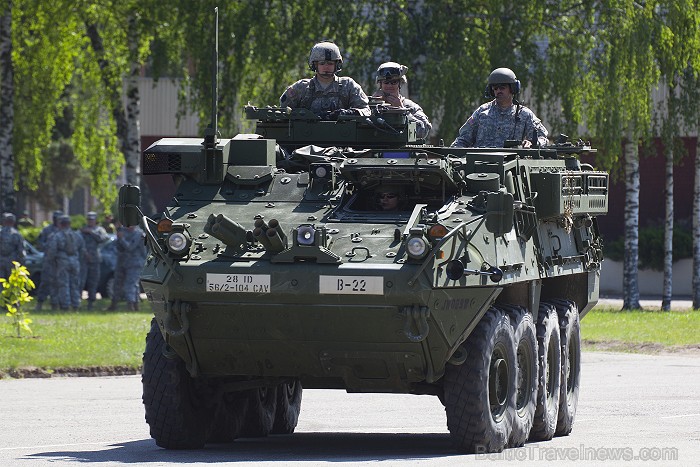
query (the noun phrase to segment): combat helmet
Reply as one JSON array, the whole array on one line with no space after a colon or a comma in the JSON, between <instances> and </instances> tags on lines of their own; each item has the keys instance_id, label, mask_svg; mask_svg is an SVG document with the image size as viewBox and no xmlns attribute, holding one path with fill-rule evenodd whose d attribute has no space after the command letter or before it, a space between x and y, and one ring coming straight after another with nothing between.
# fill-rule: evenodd
<instances>
[{"instance_id":1,"label":"combat helmet","mask_svg":"<svg viewBox=\"0 0 700 467\"><path fill-rule=\"evenodd\" d=\"M58 222L59 226L70 226L71 222L71 220L70 216L64 214L59 217Z\"/></svg>"},{"instance_id":2,"label":"combat helmet","mask_svg":"<svg viewBox=\"0 0 700 467\"><path fill-rule=\"evenodd\" d=\"M392 78L401 79L401 84L407 84L406 73L408 67L395 62L386 62L381 64L378 68L376 72L376 82L378 83L383 80L391 79Z\"/></svg>"},{"instance_id":3,"label":"combat helmet","mask_svg":"<svg viewBox=\"0 0 700 467\"><path fill-rule=\"evenodd\" d=\"M328 41L324 41L316 44L312 47L309 58L309 68L313 71L317 71L314 62L325 60L336 60L336 67L335 71L341 70L343 61L339 48L335 43Z\"/></svg>"},{"instance_id":4,"label":"combat helmet","mask_svg":"<svg viewBox=\"0 0 700 467\"><path fill-rule=\"evenodd\" d=\"M491 86L497 84L509 84L512 94L516 95L520 92L521 84L512 70L508 68L497 68L492 71L488 78L485 94L486 97L495 97Z\"/></svg>"}]
</instances>

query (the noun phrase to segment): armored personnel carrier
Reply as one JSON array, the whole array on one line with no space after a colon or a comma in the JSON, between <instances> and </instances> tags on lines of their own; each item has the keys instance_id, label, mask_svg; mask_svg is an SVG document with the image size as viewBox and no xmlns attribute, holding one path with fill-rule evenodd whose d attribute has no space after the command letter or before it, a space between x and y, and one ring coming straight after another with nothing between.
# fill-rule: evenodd
<instances>
[{"instance_id":1,"label":"armored personnel carrier","mask_svg":"<svg viewBox=\"0 0 700 467\"><path fill-rule=\"evenodd\" d=\"M562 139L551 147L481 149L434 146L415 139L415 127L403 111L373 104L371 117L345 116L336 121L323 121L303 110L246 107L246 117L256 121L256 132L219 140L212 131L202 139L161 139L143 152L143 174L171 174L176 183L175 197L156 220L141 215L139 188L126 185L120 190L120 215L125 224L142 224L150 251L140 279L154 313L143 361L143 400L151 435L159 446L172 449L203 447L206 442L293 432L297 423L303 388L329 388L355 392L435 394L444 405L454 447L465 452L494 452L532 440L544 440L571 432L578 400L581 360L580 321L598 300L602 247L595 216L607 213L608 174L579 161L575 156L596 151L583 143L573 144Z\"/></svg>"}]
</instances>

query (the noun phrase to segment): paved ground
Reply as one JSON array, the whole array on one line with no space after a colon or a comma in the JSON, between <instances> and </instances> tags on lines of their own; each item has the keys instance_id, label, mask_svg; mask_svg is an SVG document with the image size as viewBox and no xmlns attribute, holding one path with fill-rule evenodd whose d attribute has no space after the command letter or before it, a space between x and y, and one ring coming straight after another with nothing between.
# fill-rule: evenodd
<instances>
[{"instance_id":1,"label":"paved ground","mask_svg":"<svg viewBox=\"0 0 700 467\"><path fill-rule=\"evenodd\" d=\"M700 360L686 355L649 355L584 352L581 390L575 427L571 435L490 455L462 455L451 450L443 408L436 397L406 395L352 394L331 390L305 390L299 424L294 435L240 440L228 445L212 445L197 451L168 451L158 448L150 437L144 420L139 377L65 378L10 380L0 380L0 399L2 403L2 424L0 430L0 466L35 466L98 465L102 467L133 465L161 466L213 464L271 466L344 465L377 464L383 466L404 465L459 466L468 464L534 466L548 465L697 466L700 458L700 429L697 421L700 414Z\"/></svg>"}]
</instances>

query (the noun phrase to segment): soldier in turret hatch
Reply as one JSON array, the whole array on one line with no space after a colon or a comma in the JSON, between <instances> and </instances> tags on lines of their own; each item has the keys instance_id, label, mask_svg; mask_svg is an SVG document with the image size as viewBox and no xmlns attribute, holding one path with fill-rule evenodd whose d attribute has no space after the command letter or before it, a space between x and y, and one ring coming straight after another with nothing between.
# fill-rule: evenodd
<instances>
[{"instance_id":1,"label":"soldier in turret hatch","mask_svg":"<svg viewBox=\"0 0 700 467\"><path fill-rule=\"evenodd\" d=\"M280 107L305 108L310 110L323 119L336 120L341 115L362 115L369 116L371 112L368 105L368 98L360 85L351 78L337 76L337 72L342 69L343 60L337 45L332 42L326 41L315 44L311 50L308 62L311 70L315 72L315 77L302 79L289 86L280 98Z\"/></svg>"},{"instance_id":2,"label":"soldier in turret hatch","mask_svg":"<svg viewBox=\"0 0 700 467\"><path fill-rule=\"evenodd\" d=\"M508 68L497 68L490 74L484 96L494 99L478 107L460 129L458 137L452 143L451 147L504 147L507 140L515 140L520 141L523 148L547 146L548 142L548 132L540 120L530 109L522 105L516 98L520 91L521 85L514 72Z\"/></svg>"},{"instance_id":3,"label":"soldier in turret hatch","mask_svg":"<svg viewBox=\"0 0 700 467\"><path fill-rule=\"evenodd\" d=\"M380 97L390 106L408 109L408 119L416 123L416 136L421 139L427 138L431 130L432 126L427 116L424 112L420 105L405 97L401 93L401 86L407 84L406 72L408 68L405 66L395 62L385 62L378 67L376 74L376 79L379 88L373 95L373 97Z\"/></svg>"}]
</instances>

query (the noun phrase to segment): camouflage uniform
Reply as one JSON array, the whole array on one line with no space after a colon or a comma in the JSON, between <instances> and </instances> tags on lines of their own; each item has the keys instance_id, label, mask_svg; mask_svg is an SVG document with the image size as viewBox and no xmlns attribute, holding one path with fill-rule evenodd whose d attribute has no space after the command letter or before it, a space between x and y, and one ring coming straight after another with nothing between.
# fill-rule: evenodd
<instances>
[{"instance_id":1,"label":"camouflage uniform","mask_svg":"<svg viewBox=\"0 0 700 467\"><path fill-rule=\"evenodd\" d=\"M340 109L356 109L360 115L370 116L371 112L368 105L368 98L360 85L351 78L335 76L333 82L324 89L317 77L300 80L288 87L280 98L280 107L305 108L320 116L325 113Z\"/></svg>"},{"instance_id":2,"label":"camouflage uniform","mask_svg":"<svg viewBox=\"0 0 700 467\"><path fill-rule=\"evenodd\" d=\"M51 306L53 310L59 306L58 297L58 288L55 279L55 273L52 262L44 261L42 265L41 278L37 291L36 299L37 299L36 309L40 310L44 301L50 294L51 300ZM59 229L57 224L59 217L63 215L63 211L54 211L53 216L53 223L43 228L37 240L37 246L39 250L45 252L50 239Z\"/></svg>"},{"instance_id":3,"label":"camouflage uniform","mask_svg":"<svg viewBox=\"0 0 700 467\"><path fill-rule=\"evenodd\" d=\"M538 146L546 146L548 142L548 132L540 120L530 109L519 104L514 104L505 109L500 108L495 100L481 105L469 118L460 129L458 137L452 143L451 147L504 147L505 140L533 140L536 133Z\"/></svg>"},{"instance_id":4,"label":"camouflage uniform","mask_svg":"<svg viewBox=\"0 0 700 467\"><path fill-rule=\"evenodd\" d=\"M91 310L96 299L96 293L101 271L100 270L101 260L99 247L110 239L103 227L90 222L96 220L96 214L92 212L87 214L88 224L82 228L80 232L84 240L86 253L81 265L81 282L85 287L88 293L88 310Z\"/></svg>"},{"instance_id":5,"label":"camouflage uniform","mask_svg":"<svg viewBox=\"0 0 700 467\"><path fill-rule=\"evenodd\" d=\"M47 246L44 264L52 263L55 270L55 279L58 291L57 298L61 310L66 310L72 307L75 311L80 307L82 288L80 280L80 259L85 255L85 246L82 235L70 228L70 219L65 216L60 222L60 228L50 239Z\"/></svg>"},{"instance_id":6,"label":"camouflage uniform","mask_svg":"<svg viewBox=\"0 0 700 467\"><path fill-rule=\"evenodd\" d=\"M115 272L113 306L122 297L127 301L129 310L137 310L139 299L139 282L141 273L147 253L146 247L144 242L145 236L144 232L137 226L120 229L118 233L117 244L118 257ZM121 275L123 279L120 291L117 277Z\"/></svg>"},{"instance_id":7,"label":"camouflage uniform","mask_svg":"<svg viewBox=\"0 0 700 467\"><path fill-rule=\"evenodd\" d=\"M427 138L432 128L432 125L423 110L422 107L413 101L399 94L402 106L409 111L408 117L409 121L414 121L416 124L416 136L421 139ZM383 91L379 90L372 96L377 97L383 97Z\"/></svg>"},{"instance_id":8,"label":"camouflage uniform","mask_svg":"<svg viewBox=\"0 0 700 467\"><path fill-rule=\"evenodd\" d=\"M13 261L19 262L20 264L24 263L25 254L24 245L24 238L14 227L15 218L13 214L5 213L3 216L3 224L0 230L0 278L8 278L14 268Z\"/></svg>"}]
</instances>

